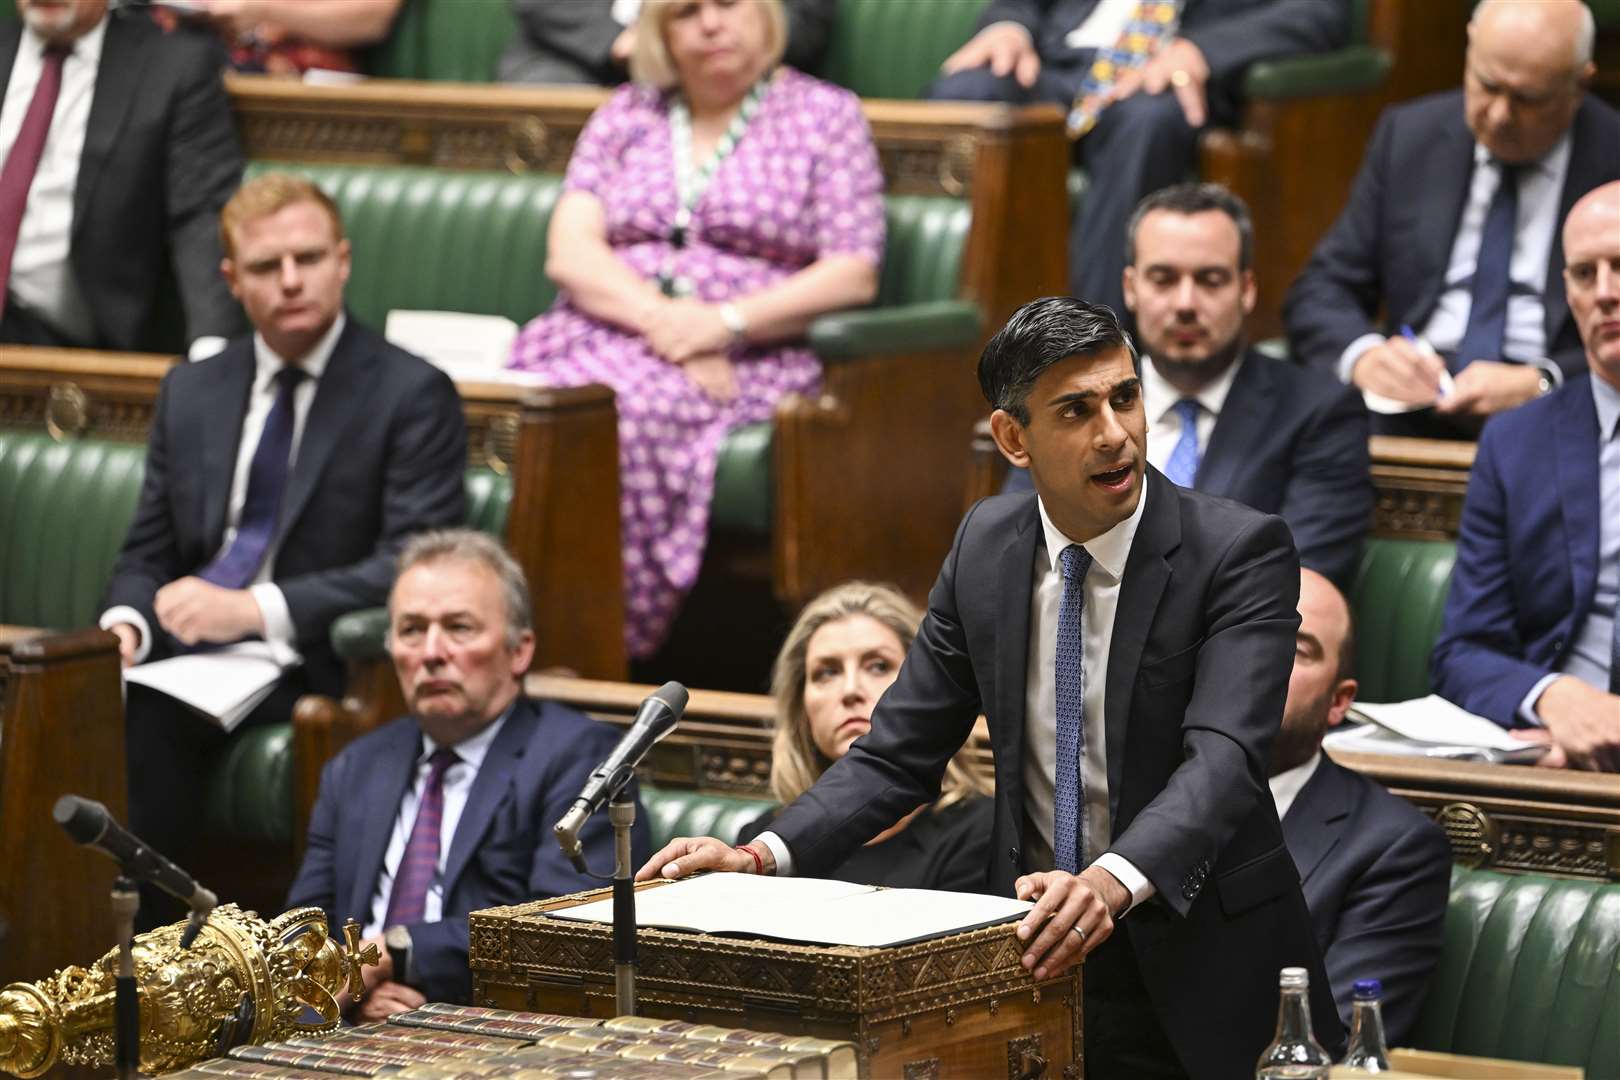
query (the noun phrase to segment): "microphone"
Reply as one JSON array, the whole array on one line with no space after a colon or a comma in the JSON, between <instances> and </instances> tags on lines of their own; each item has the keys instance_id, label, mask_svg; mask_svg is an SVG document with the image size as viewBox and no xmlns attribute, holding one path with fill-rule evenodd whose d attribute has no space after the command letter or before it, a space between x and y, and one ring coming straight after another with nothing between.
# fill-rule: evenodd
<instances>
[{"instance_id":1,"label":"microphone","mask_svg":"<svg viewBox=\"0 0 1620 1080\"><path fill-rule=\"evenodd\" d=\"M218 902L214 893L196 883L188 874L122 827L101 803L73 795L63 795L53 806L53 817L77 843L100 851L119 863L125 876L137 881L149 881L191 907L191 917L181 939L181 948L188 948L206 922L208 915Z\"/></svg>"},{"instance_id":2,"label":"microphone","mask_svg":"<svg viewBox=\"0 0 1620 1080\"><path fill-rule=\"evenodd\" d=\"M624 787L647 752L676 725L688 702L688 691L678 682L670 681L643 701L630 728L607 758L591 773L568 812L556 824L553 831L565 855L582 874L588 873L581 851L578 834L588 818Z\"/></svg>"}]
</instances>

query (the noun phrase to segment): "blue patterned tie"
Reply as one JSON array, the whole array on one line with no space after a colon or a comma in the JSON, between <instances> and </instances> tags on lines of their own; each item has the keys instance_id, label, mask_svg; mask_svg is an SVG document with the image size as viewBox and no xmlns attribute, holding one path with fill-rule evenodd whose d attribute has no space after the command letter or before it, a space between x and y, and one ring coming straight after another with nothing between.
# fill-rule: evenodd
<instances>
[{"instance_id":1,"label":"blue patterned tie","mask_svg":"<svg viewBox=\"0 0 1620 1080\"><path fill-rule=\"evenodd\" d=\"M1475 360L1501 360L1502 356L1510 291L1510 269L1515 235L1520 167L1493 161L1500 172L1499 186L1488 208L1481 234L1481 242L1471 289L1470 311L1465 331L1453 357L1451 369L1454 373Z\"/></svg>"},{"instance_id":2,"label":"blue patterned tie","mask_svg":"<svg viewBox=\"0 0 1620 1080\"><path fill-rule=\"evenodd\" d=\"M1202 406L1196 399L1184 398L1177 402L1172 409L1178 416L1181 424L1181 436L1173 450L1164 470L1166 476L1172 483L1184 488L1193 488L1200 460L1198 441L1197 422Z\"/></svg>"},{"instance_id":3,"label":"blue patterned tie","mask_svg":"<svg viewBox=\"0 0 1620 1080\"><path fill-rule=\"evenodd\" d=\"M288 477L294 427L294 395L297 387L307 375L301 368L286 366L276 373L277 396L268 415L249 468L247 489L236 534L230 546L198 574L202 579L225 588L240 589L252 582L264 560L275 532L283 495Z\"/></svg>"},{"instance_id":4,"label":"blue patterned tie","mask_svg":"<svg viewBox=\"0 0 1620 1080\"><path fill-rule=\"evenodd\" d=\"M419 923L423 920L426 896L438 872L444 804L443 784L446 770L461 759L452 749L440 748L429 759L430 769L410 836L395 874L385 917L385 926Z\"/></svg>"},{"instance_id":5,"label":"blue patterned tie","mask_svg":"<svg viewBox=\"0 0 1620 1080\"><path fill-rule=\"evenodd\" d=\"M1084 754L1084 726L1083 621L1084 581L1093 557L1082 547L1071 543L1060 555L1065 588L1060 606L1055 651L1056 764L1054 810L1054 852L1056 869L1077 874L1083 862L1085 847L1083 778L1081 771Z\"/></svg>"}]
</instances>

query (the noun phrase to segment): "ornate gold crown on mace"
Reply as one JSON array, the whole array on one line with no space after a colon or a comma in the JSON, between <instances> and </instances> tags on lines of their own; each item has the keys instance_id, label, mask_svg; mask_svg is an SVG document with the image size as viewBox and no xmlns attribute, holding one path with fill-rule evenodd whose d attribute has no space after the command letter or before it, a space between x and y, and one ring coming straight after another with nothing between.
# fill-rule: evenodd
<instances>
[{"instance_id":1,"label":"ornate gold crown on mace","mask_svg":"<svg viewBox=\"0 0 1620 1080\"><path fill-rule=\"evenodd\" d=\"M340 1021L336 994L345 988L356 998L363 990L360 967L379 962L375 944L360 945L360 927L349 920L342 944L329 936L323 911L312 907L293 909L268 922L229 903L216 908L190 949L179 947L185 923L173 924L135 937L133 952L140 1004L140 1069L149 1074L168 1072L223 1053L233 1046L333 1031ZM0 991L0 1069L23 1078L37 1077L58 1063L106 1067L114 1061L114 996L119 953L114 948L88 968L69 966L38 983L12 983Z\"/></svg>"}]
</instances>

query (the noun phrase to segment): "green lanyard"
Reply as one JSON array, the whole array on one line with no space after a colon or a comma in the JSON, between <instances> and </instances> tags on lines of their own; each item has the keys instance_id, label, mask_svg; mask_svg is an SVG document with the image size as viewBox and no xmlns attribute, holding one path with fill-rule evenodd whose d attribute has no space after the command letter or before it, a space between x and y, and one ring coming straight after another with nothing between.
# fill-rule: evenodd
<instances>
[{"instance_id":1,"label":"green lanyard","mask_svg":"<svg viewBox=\"0 0 1620 1080\"><path fill-rule=\"evenodd\" d=\"M689 239L692 226L692 209L704 194L722 162L732 154L757 111L768 89L773 74L769 73L754 84L744 97L726 130L720 137L707 161L699 168L693 156L691 112L685 101L677 97L670 107L671 138L678 202L673 229L670 238L675 249L683 248ZM660 287L667 295L678 296L691 295L690 281L675 277L672 254L659 274Z\"/></svg>"}]
</instances>

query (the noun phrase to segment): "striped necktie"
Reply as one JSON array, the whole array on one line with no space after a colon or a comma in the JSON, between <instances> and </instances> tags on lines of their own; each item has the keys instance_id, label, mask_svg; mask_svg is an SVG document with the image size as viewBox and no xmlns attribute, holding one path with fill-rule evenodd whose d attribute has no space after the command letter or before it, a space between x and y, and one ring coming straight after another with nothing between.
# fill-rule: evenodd
<instances>
[{"instance_id":1,"label":"striped necktie","mask_svg":"<svg viewBox=\"0 0 1620 1080\"><path fill-rule=\"evenodd\" d=\"M1081 545L1071 544L1059 556L1065 585L1060 605L1055 651L1056 764L1054 782L1054 822L1053 845L1056 869L1076 874L1084 863L1085 843L1084 811L1085 803L1082 769L1085 755L1083 633L1084 581L1093 559Z\"/></svg>"},{"instance_id":2,"label":"striped necktie","mask_svg":"<svg viewBox=\"0 0 1620 1080\"><path fill-rule=\"evenodd\" d=\"M410 837L395 874L385 919L385 926L407 925L423 921L426 896L438 872L444 805L443 780L448 768L461 760L453 750L440 747L429 759L429 772Z\"/></svg>"}]
</instances>

